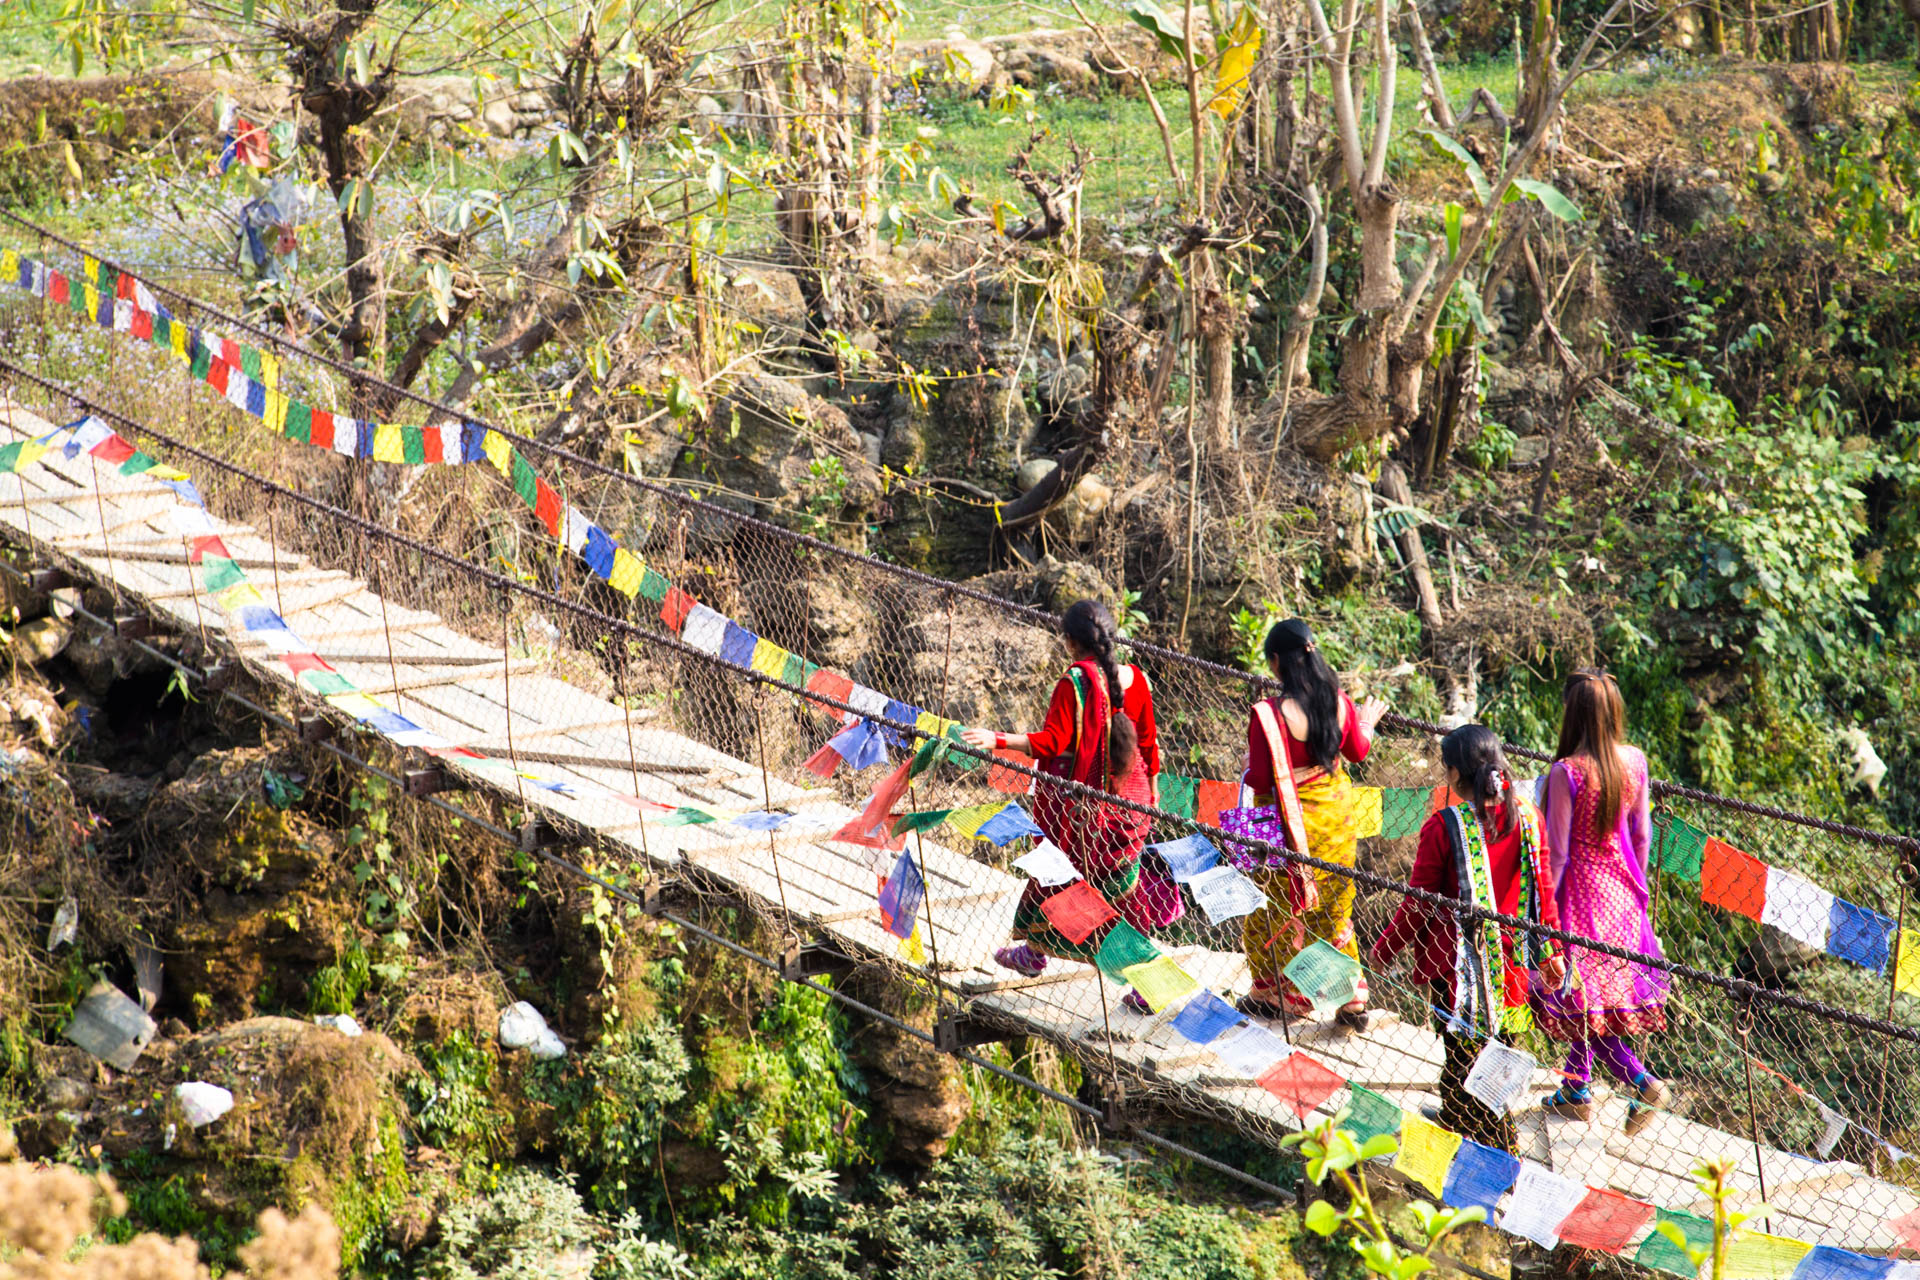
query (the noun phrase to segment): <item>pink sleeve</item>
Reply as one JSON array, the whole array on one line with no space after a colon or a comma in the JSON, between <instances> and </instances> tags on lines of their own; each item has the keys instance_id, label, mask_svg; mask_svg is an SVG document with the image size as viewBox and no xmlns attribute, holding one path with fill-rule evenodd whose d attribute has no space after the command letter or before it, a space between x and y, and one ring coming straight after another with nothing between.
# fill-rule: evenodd
<instances>
[{"instance_id":1,"label":"pink sleeve","mask_svg":"<svg viewBox=\"0 0 1920 1280\"><path fill-rule=\"evenodd\" d=\"M1554 884L1562 883L1570 855L1570 842L1575 793L1571 767L1564 761L1553 764L1548 777L1544 813L1544 833L1549 849L1549 862Z\"/></svg>"},{"instance_id":2,"label":"pink sleeve","mask_svg":"<svg viewBox=\"0 0 1920 1280\"><path fill-rule=\"evenodd\" d=\"M1638 783L1636 800L1628 815L1628 834L1645 875L1651 872L1651 844L1650 777L1645 755L1636 749L1638 760Z\"/></svg>"},{"instance_id":3,"label":"pink sleeve","mask_svg":"<svg viewBox=\"0 0 1920 1280\"><path fill-rule=\"evenodd\" d=\"M1273 795L1277 789L1273 772L1272 755L1256 709L1250 712L1247 734L1247 764L1243 777L1244 784L1255 797Z\"/></svg>"},{"instance_id":4,"label":"pink sleeve","mask_svg":"<svg viewBox=\"0 0 1920 1280\"><path fill-rule=\"evenodd\" d=\"M1349 761L1356 764L1364 761L1371 748L1371 738L1361 723L1358 713L1350 696L1343 691L1341 708L1345 721L1340 748L1341 755Z\"/></svg>"}]
</instances>

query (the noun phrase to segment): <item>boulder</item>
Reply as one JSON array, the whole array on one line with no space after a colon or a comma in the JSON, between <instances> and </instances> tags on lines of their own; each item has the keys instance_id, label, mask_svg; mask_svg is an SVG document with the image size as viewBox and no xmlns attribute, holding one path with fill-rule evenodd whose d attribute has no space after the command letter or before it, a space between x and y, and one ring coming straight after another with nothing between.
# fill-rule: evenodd
<instances>
[{"instance_id":1,"label":"boulder","mask_svg":"<svg viewBox=\"0 0 1920 1280\"><path fill-rule=\"evenodd\" d=\"M873 1075L870 1097L878 1117L892 1129L893 1155L923 1167L929 1167L945 1154L953 1136L971 1113L971 1100L952 1058L934 1050L929 1044L890 1026L876 1023L863 1029L858 1045L860 1059Z\"/></svg>"},{"instance_id":2,"label":"boulder","mask_svg":"<svg viewBox=\"0 0 1920 1280\"><path fill-rule=\"evenodd\" d=\"M72 628L69 623L50 617L43 617L23 624L14 631L12 639L13 652L21 660L36 665L49 661L64 651L72 638Z\"/></svg>"}]
</instances>

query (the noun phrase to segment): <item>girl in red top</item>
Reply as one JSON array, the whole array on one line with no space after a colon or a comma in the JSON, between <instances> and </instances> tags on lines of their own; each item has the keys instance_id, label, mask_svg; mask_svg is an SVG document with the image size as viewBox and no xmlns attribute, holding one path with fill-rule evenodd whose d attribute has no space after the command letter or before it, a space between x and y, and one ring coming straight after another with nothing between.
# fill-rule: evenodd
<instances>
[{"instance_id":1,"label":"girl in red top","mask_svg":"<svg viewBox=\"0 0 1920 1280\"><path fill-rule=\"evenodd\" d=\"M1143 805L1152 804L1160 763L1151 687L1143 671L1115 662L1116 627L1110 611L1098 602L1083 599L1066 609L1061 627L1073 665L1055 687L1043 727L1029 734L1003 734L980 729L965 730L963 740L977 747L1008 748L1035 756L1042 774L1072 780ZM1036 787L1033 817L1048 837L1116 911L1143 932L1171 919L1160 885L1141 882L1140 857L1151 823L1146 815L1069 793L1042 780ZM996 952L998 964L1030 977L1042 973L1049 955L1092 962L1111 922L1077 942L1058 931L1040 908L1043 902L1063 889L1029 880L1014 919L1014 935L1023 941ZM1137 993L1128 992L1129 1008L1147 1010Z\"/></svg>"},{"instance_id":2,"label":"girl in red top","mask_svg":"<svg viewBox=\"0 0 1920 1280\"><path fill-rule=\"evenodd\" d=\"M1368 753L1374 728L1387 707L1376 699L1356 707L1319 651L1307 622L1290 618L1268 631L1263 649L1283 692L1253 708L1248 725L1248 765L1242 780L1257 806L1289 807L1277 784L1289 783L1298 803L1306 848L1293 850L1351 867L1356 860L1358 823L1352 789L1342 761L1360 762ZM1358 960L1352 917L1355 894L1354 880L1335 872L1306 870L1278 855L1241 851L1232 860L1266 892L1268 904L1243 920L1243 946L1254 982L1239 1006L1243 1012L1264 1017L1304 1017L1312 1012L1313 1004L1283 980L1281 971L1300 950L1318 938ZM1368 1026L1365 982L1357 981L1357 998L1339 1009L1336 1020L1358 1031Z\"/></svg>"},{"instance_id":3,"label":"girl in red top","mask_svg":"<svg viewBox=\"0 0 1920 1280\"><path fill-rule=\"evenodd\" d=\"M1377 967L1385 969L1404 952L1410 952L1413 981L1425 985L1444 1047L1438 1123L1473 1140L1511 1151L1515 1142L1511 1118L1492 1111L1463 1088L1468 1072L1488 1037L1508 1036L1530 1025L1529 992L1534 979L1556 988L1564 978L1564 961L1551 941L1481 919L1462 920L1447 910L1408 897L1370 951ZM1497 735L1478 724L1459 727L1442 739L1441 758L1450 788L1468 800L1431 816L1422 827L1409 882L1413 888L1456 899L1483 909L1558 928L1552 872L1539 818L1531 802L1516 793Z\"/></svg>"}]
</instances>

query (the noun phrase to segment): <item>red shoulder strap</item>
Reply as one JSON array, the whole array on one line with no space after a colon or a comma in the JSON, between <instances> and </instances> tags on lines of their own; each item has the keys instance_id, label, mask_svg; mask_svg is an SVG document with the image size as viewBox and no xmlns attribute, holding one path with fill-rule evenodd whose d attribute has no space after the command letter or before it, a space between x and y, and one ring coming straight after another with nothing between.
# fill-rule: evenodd
<instances>
[{"instance_id":1,"label":"red shoulder strap","mask_svg":"<svg viewBox=\"0 0 1920 1280\"><path fill-rule=\"evenodd\" d=\"M1281 811L1290 846L1297 853L1309 853L1305 830L1304 815L1295 786L1291 765L1283 746L1287 738L1280 725L1270 700L1263 699L1254 706L1254 713L1261 726L1271 756L1276 798Z\"/></svg>"}]
</instances>

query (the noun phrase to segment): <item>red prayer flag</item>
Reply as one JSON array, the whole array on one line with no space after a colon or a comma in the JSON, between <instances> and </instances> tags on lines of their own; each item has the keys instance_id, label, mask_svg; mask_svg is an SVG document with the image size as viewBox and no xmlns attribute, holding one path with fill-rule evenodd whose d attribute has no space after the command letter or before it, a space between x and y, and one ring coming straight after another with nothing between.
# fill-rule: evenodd
<instances>
[{"instance_id":1,"label":"red prayer flag","mask_svg":"<svg viewBox=\"0 0 1920 1280\"><path fill-rule=\"evenodd\" d=\"M1075 944L1084 943L1095 930L1117 918L1117 914L1104 897L1085 880L1076 880L1060 892L1041 902L1040 909L1055 929Z\"/></svg>"},{"instance_id":2,"label":"red prayer flag","mask_svg":"<svg viewBox=\"0 0 1920 1280\"><path fill-rule=\"evenodd\" d=\"M660 616L664 625L672 632L679 633L682 629L688 615L697 602L693 597L677 587L669 587L662 604Z\"/></svg>"},{"instance_id":3,"label":"red prayer flag","mask_svg":"<svg viewBox=\"0 0 1920 1280\"><path fill-rule=\"evenodd\" d=\"M224 394L226 390L230 366L227 362L216 356L209 360L206 384L217 392Z\"/></svg>"},{"instance_id":4,"label":"red prayer flag","mask_svg":"<svg viewBox=\"0 0 1920 1280\"><path fill-rule=\"evenodd\" d=\"M334 442L334 418L330 411L315 409L311 411L310 443L317 447L332 449Z\"/></svg>"},{"instance_id":5,"label":"red prayer flag","mask_svg":"<svg viewBox=\"0 0 1920 1280\"><path fill-rule=\"evenodd\" d=\"M1021 795L1029 793L1033 788L1034 780L1030 775L1018 772L996 763L989 766L988 783L992 789L1006 794ZM993 753L995 759L1030 769L1035 768L1035 759L1029 755L1006 748L996 748Z\"/></svg>"},{"instance_id":6,"label":"red prayer flag","mask_svg":"<svg viewBox=\"0 0 1920 1280\"><path fill-rule=\"evenodd\" d=\"M1758 920L1765 906L1767 872L1765 863L1715 837L1709 837L1704 848L1701 882L1701 898L1703 902Z\"/></svg>"},{"instance_id":7,"label":"red prayer flag","mask_svg":"<svg viewBox=\"0 0 1920 1280\"><path fill-rule=\"evenodd\" d=\"M891 816L884 816L882 820L885 824L878 832L864 831L859 828L860 818L852 820L831 838L835 840L864 847L896 852L905 847L908 833L891 834Z\"/></svg>"},{"instance_id":8,"label":"red prayer flag","mask_svg":"<svg viewBox=\"0 0 1920 1280\"><path fill-rule=\"evenodd\" d=\"M1429 816L1440 812L1444 809L1463 802L1464 798L1455 794L1449 786L1443 783L1433 788L1429 795L1428 812Z\"/></svg>"},{"instance_id":9,"label":"red prayer flag","mask_svg":"<svg viewBox=\"0 0 1920 1280\"><path fill-rule=\"evenodd\" d=\"M1557 1230L1562 1243L1616 1254L1622 1251L1634 1233L1654 1216L1654 1206L1609 1189L1589 1187L1584 1197Z\"/></svg>"},{"instance_id":10,"label":"red prayer flag","mask_svg":"<svg viewBox=\"0 0 1920 1280\"><path fill-rule=\"evenodd\" d=\"M829 779L843 759L829 741L803 762L803 767L823 779Z\"/></svg>"},{"instance_id":11,"label":"red prayer flag","mask_svg":"<svg viewBox=\"0 0 1920 1280\"><path fill-rule=\"evenodd\" d=\"M101 461L114 465L124 462L136 452L133 446L122 437L115 433L89 451L92 456Z\"/></svg>"},{"instance_id":12,"label":"red prayer flag","mask_svg":"<svg viewBox=\"0 0 1920 1280\"><path fill-rule=\"evenodd\" d=\"M1888 1224L1911 1250L1920 1251L1920 1207L1892 1220Z\"/></svg>"},{"instance_id":13,"label":"red prayer flag","mask_svg":"<svg viewBox=\"0 0 1920 1280\"><path fill-rule=\"evenodd\" d=\"M190 545L190 563L199 564L205 555L209 554L229 559L233 558L220 537L216 535L209 535L193 539Z\"/></svg>"},{"instance_id":14,"label":"red prayer flag","mask_svg":"<svg viewBox=\"0 0 1920 1280\"><path fill-rule=\"evenodd\" d=\"M144 341L150 341L152 337L153 321L152 315L138 308L137 303L132 311L129 331L132 337Z\"/></svg>"},{"instance_id":15,"label":"red prayer flag","mask_svg":"<svg viewBox=\"0 0 1920 1280\"><path fill-rule=\"evenodd\" d=\"M309 670L320 671L333 671L334 669L315 653L285 654L281 660L296 677Z\"/></svg>"},{"instance_id":16,"label":"red prayer flag","mask_svg":"<svg viewBox=\"0 0 1920 1280\"><path fill-rule=\"evenodd\" d=\"M1336 1090L1346 1083L1345 1079L1321 1062L1305 1052L1295 1051L1273 1065L1256 1081L1260 1086L1294 1111L1303 1120Z\"/></svg>"},{"instance_id":17,"label":"red prayer flag","mask_svg":"<svg viewBox=\"0 0 1920 1280\"><path fill-rule=\"evenodd\" d=\"M858 819L847 825L852 829L865 833L874 833L878 829L883 835L890 830L891 824L889 815L909 788L911 759L905 759L877 785Z\"/></svg>"},{"instance_id":18,"label":"red prayer flag","mask_svg":"<svg viewBox=\"0 0 1920 1280\"><path fill-rule=\"evenodd\" d=\"M547 529L550 535L556 538L560 537L560 521L563 508L559 496L544 479L536 476L534 511L536 515Z\"/></svg>"},{"instance_id":19,"label":"red prayer flag","mask_svg":"<svg viewBox=\"0 0 1920 1280\"><path fill-rule=\"evenodd\" d=\"M431 464L444 462L441 432L440 428L430 426L422 429L423 451L424 462Z\"/></svg>"},{"instance_id":20,"label":"red prayer flag","mask_svg":"<svg viewBox=\"0 0 1920 1280\"><path fill-rule=\"evenodd\" d=\"M48 295L50 300L57 304L66 304L70 302L70 287L68 279L64 274L56 270L51 270L48 277Z\"/></svg>"},{"instance_id":21,"label":"red prayer flag","mask_svg":"<svg viewBox=\"0 0 1920 1280\"><path fill-rule=\"evenodd\" d=\"M1222 810L1236 807L1238 799L1239 784L1220 781L1201 780L1196 788L1196 819L1200 824L1217 827Z\"/></svg>"},{"instance_id":22,"label":"red prayer flag","mask_svg":"<svg viewBox=\"0 0 1920 1280\"><path fill-rule=\"evenodd\" d=\"M229 338L221 338L220 359L227 365L234 368L239 368L242 364L241 349L237 341Z\"/></svg>"},{"instance_id":23,"label":"red prayer flag","mask_svg":"<svg viewBox=\"0 0 1920 1280\"><path fill-rule=\"evenodd\" d=\"M823 667L815 670L809 677L805 687L808 692L843 703L847 702L852 692L853 684L850 678L843 674ZM836 716L843 715L839 708L823 703L815 703L824 711Z\"/></svg>"},{"instance_id":24,"label":"red prayer flag","mask_svg":"<svg viewBox=\"0 0 1920 1280\"><path fill-rule=\"evenodd\" d=\"M116 277L114 291L116 298L123 300L136 301L136 296L133 277L121 271Z\"/></svg>"}]
</instances>

